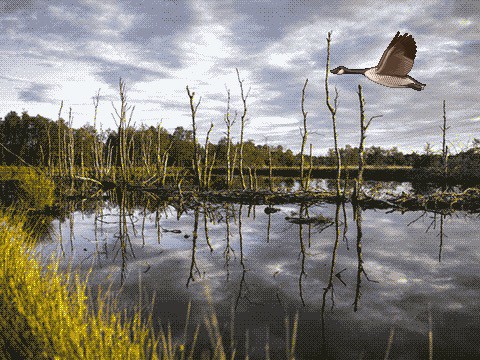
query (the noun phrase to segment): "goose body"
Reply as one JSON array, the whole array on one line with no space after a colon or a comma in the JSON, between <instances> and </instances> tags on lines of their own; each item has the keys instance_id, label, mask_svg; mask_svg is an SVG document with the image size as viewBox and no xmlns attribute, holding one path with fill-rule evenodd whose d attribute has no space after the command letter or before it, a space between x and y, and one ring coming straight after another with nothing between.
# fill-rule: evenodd
<instances>
[{"instance_id":1,"label":"goose body","mask_svg":"<svg viewBox=\"0 0 480 360\"><path fill-rule=\"evenodd\" d=\"M364 69L350 69L343 66L340 66L330 71L334 74L340 75L345 74L362 74L370 80L374 82L388 87L397 88L411 88L420 92L426 85L416 80L412 77L408 75L413 66L416 53L416 43L412 36L406 33L402 36L398 31L384 52L377 66Z\"/></svg>"}]
</instances>

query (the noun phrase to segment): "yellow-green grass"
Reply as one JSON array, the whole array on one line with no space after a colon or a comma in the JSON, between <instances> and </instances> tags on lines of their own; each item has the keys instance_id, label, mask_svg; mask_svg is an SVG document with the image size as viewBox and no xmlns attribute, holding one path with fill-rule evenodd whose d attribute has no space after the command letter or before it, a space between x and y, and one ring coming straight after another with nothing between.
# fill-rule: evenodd
<instances>
[{"instance_id":1,"label":"yellow-green grass","mask_svg":"<svg viewBox=\"0 0 480 360\"><path fill-rule=\"evenodd\" d=\"M42 210L53 205L55 185L53 180L40 171L37 171L31 167L0 166L0 181L13 180L17 182L17 207L26 210Z\"/></svg>"},{"instance_id":2,"label":"yellow-green grass","mask_svg":"<svg viewBox=\"0 0 480 360\"><path fill-rule=\"evenodd\" d=\"M86 279L81 279L79 275L71 272L61 273L57 261L52 261L46 266L41 265L37 254L31 250L35 237L22 228L23 218L17 215L14 219L12 213L0 213L0 359L182 359L193 359L200 326L196 326L194 333L189 336L187 331L190 315L190 304L187 311L187 321L182 339L173 340L170 324L165 332L162 327L156 336L153 331L151 315L142 316L141 303L131 316L127 316L127 311L119 312L113 296L107 291L99 294L95 306L87 295L86 286ZM215 352L205 357L211 359L227 359L216 316L213 311L205 317L205 323Z\"/></svg>"},{"instance_id":3,"label":"yellow-green grass","mask_svg":"<svg viewBox=\"0 0 480 360\"><path fill-rule=\"evenodd\" d=\"M128 320L125 315L115 312L115 308L107 296L99 297L97 309L94 313L88 306L85 281L81 280L79 275L59 274L58 264L54 262L43 268L34 254L28 250L27 244L32 238L22 229L21 222L5 214L0 215L0 359L156 359L160 356L157 351L158 341L153 335L147 321L142 321L139 310Z\"/></svg>"}]
</instances>

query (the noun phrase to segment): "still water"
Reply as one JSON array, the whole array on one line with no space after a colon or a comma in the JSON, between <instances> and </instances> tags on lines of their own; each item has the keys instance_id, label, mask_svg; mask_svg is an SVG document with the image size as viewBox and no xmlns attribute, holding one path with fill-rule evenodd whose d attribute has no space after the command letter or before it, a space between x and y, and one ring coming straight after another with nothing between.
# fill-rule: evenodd
<instances>
[{"instance_id":1,"label":"still water","mask_svg":"<svg viewBox=\"0 0 480 360\"><path fill-rule=\"evenodd\" d=\"M477 215L459 212L449 215L381 210L354 210L351 205L317 204L309 206L293 204L273 205L273 211L265 205L205 204L191 208L168 204L122 206L107 201L83 209L77 205L64 219L53 221L49 240L38 245L44 259L59 256L63 267L86 273L90 268L89 283L91 289L112 284L112 289L119 292L120 305L128 308L139 302L140 290L144 299L155 297L153 312L156 328L171 322L174 334L180 336L183 330L188 303L192 303L191 333L197 323L202 323L205 311L212 305L219 318L225 343L234 342L238 354L243 354L247 336L249 358L264 358L265 344L269 344L271 358L285 358L286 337L291 337L293 320L298 312L298 331L296 354L298 359L369 359L384 358L387 353L390 359L428 359L430 330L433 340L433 354L436 359L480 358L480 263L479 220ZM208 346L208 340L201 338L200 346ZM206 287L212 295L207 301Z\"/></svg>"}]
</instances>

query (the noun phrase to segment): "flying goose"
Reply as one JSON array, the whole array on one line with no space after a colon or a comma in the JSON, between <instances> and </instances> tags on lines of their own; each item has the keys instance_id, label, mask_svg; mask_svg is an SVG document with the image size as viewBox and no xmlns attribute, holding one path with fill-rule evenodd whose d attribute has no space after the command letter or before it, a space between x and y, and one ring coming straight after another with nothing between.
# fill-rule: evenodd
<instances>
[{"instance_id":1,"label":"flying goose","mask_svg":"<svg viewBox=\"0 0 480 360\"><path fill-rule=\"evenodd\" d=\"M401 35L398 31L384 52L377 66L364 69L349 69L341 65L330 72L337 75L348 74L362 74L372 81L388 87L399 88L411 88L420 92L426 85L419 82L410 76L407 75L413 67L416 51L416 43L412 36L407 33Z\"/></svg>"}]
</instances>

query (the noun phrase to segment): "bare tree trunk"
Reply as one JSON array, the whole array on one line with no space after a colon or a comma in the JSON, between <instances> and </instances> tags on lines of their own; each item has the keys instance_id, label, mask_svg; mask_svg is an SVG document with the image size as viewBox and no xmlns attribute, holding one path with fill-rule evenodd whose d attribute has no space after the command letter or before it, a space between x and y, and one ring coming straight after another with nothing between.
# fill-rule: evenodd
<instances>
[{"instance_id":1,"label":"bare tree trunk","mask_svg":"<svg viewBox=\"0 0 480 360\"><path fill-rule=\"evenodd\" d=\"M250 190L254 190L254 186L252 170L251 167L248 167L249 175L249 186Z\"/></svg>"},{"instance_id":2,"label":"bare tree trunk","mask_svg":"<svg viewBox=\"0 0 480 360\"><path fill-rule=\"evenodd\" d=\"M130 127L128 127L126 133L128 146L127 147L127 169L129 169L130 175L131 176L133 170L133 174L135 174L136 167L135 150L135 130L130 129ZM129 140L128 137L129 131L131 131L131 135Z\"/></svg>"},{"instance_id":3,"label":"bare tree trunk","mask_svg":"<svg viewBox=\"0 0 480 360\"><path fill-rule=\"evenodd\" d=\"M268 150L269 166L269 188L270 192L273 192L274 190L272 174L272 161L271 150L270 146L266 145L268 146Z\"/></svg>"},{"instance_id":4,"label":"bare tree trunk","mask_svg":"<svg viewBox=\"0 0 480 360\"><path fill-rule=\"evenodd\" d=\"M227 89L227 109L226 114L224 120L226 124L227 128L227 152L226 156L227 166L227 172L226 176L227 184L227 189L229 189L231 185L233 178L232 170L231 159L231 128L236 120L236 112L233 121L230 117L230 91L231 90Z\"/></svg>"},{"instance_id":5,"label":"bare tree trunk","mask_svg":"<svg viewBox=\"0 0 480 360\"><path fill-rule=\"evenodd\" d=\"M98 153L99 153L98 157L99 161L99 165L100 169L99 168L100 178L102 179L104 175L105 171L104 166L105 166L104 149L104 144L102 140L103 136L103 132L101 124L100 125L100 138L98 142L99 147L98 148Z\"/></svg>"},{"instance_id":6,"label":"bare tree trunk","mask_svg":"<svg viewBox=\"0 0 480 360\"><path fill-rule=\"evenodd\" d=\"M162 168L163 163L161 153L161 121L157 126L157 144L156 151L157 165L157 178L160 178L162 173L163 173Z\"/></svg>"},{"instance_id":7,"label":"bare tree trunk","mask_svg":"<svg viewBox=\"0 0 480 360\"><path fill-rule=\"evenodd\" d=\"M245 96L243 86L243 82L240 78L238 68L236 68L237 75L240 87L241 92L241 96L243 104L243 113L241 117L241 124L240 143L239 166L240 175L241 177L242 189L245 190L246 186L244 177L243 172L243 161L244 129L246 120L247 106L246 101L248 97L250 90L249 90Z\"/></svg>"},{"instance_id":8,"label":"bare tree trunk","mask_svg":"<svg viewBox=\"0 0 480 360\"><path fill-rule=\"evenodd\" d=\"M117 110L112 101L112 105L114 109L118 119L118 124L114 116L115 123L116 122L118 127L119 147L118 151L120 158L121 175L123 181L128 181L129 176L128 161L128 152L127 129L131 121L134 109L128 106L126 91L126 84L120 77L119 82L120 110L120 111ZM130 116L127 123L127 114L131 109Z\"/></svg>"},{"instance_id":9,"label":"bare tree trunk","mask_svg":"<svg viewBox=\"0 0 480 360\"><path fill-rule=\"evenodd\" d=\"M41 143L39 143L40 159L40 167L43 167L44 165L45 159L45 155L43 149L43 147Z\"/></svg>"},{"instance_id":10,"label":"bare tree trunk","mask_svg":"<svg viewBox=\"0 0 480 360\"><path fill-rule=\"evenodd\" d=\"M63 133L63 147L62 151L63 155L63 167L65 171L65 174L66 176L69 171L68 160L68 155L69 151L67 139L68 138L68 134L69 128L68 123L67 121L65 130Z\"/></svg>"},{"instance_id":11,"label":"bare tree trunk","mask_svg":"<svg viewBox=\"0 0 480 360\"><path fill-rule=\"evenodd\" d=\"M93 146L94 158L95 174L95 178L97 178L98 179L101 175L100 162L100 158L101 154L99 153L99 149L97 129L97 120L98 108L100 96L100 88L97 93L93 98L94 112L93 122L94 132L94 139Z\"/></svg>"},{"instance_id":12,"label":"bare tree trunk","mask_svg":"<svg viewBox=\"0 0 480 360\"><path fill-rule=\"evenodd\" d=\"M141 146L142 158L144 165L146 169L146 174L149 178L152 170L151 157L152 139L151 134L149 130L143 126L142 127Z\"/></svg>"},{"instance_id":13,"label":"bare tree trunk","mask_svg":"<svg viewBox=\"0 0 480 360\"><path fill-rule=\"evenodd\" d=\"M161 184L164 186L167 172L168 160L169 156L169 152L171 148L173 145L173 141L171 141L169 145L164 152L162 159L163 159L163 171Z\"/></svg>"},{"instance_id":14,"label":"bare tree trunk","mask_svg":"<svg viewBox=\"0 0 480 360\"><path fill-rule=\"evenodd\" d=\"M69 133L69 142L67 148L67 154L69 159L68 160L70 172L70 178L72 179L72 183L73 183L74 173L74 159L75 155L74 148L74 141L73 126L73 122L72 109L70 106L69 111L68 131Z\"/></svg>"},{"instance_id":15,"label":"bare tree trunk","mask_svg":"<svg viewBox=\"0 0 480 360\"><path fill-rule=\"evenodd\" d=\"M447 190L446 189L448 173L448 147L446 144L446 132L450 127L449 125L447 128L446 106L446 102L447 101L443 100L443 127L441 128L442 132L442 156L443 174L444 182L443 187L443 191Z\"/></svg>"},{"instance_id":16,"label":"bare tree trunk","mask_svg":"<svg viewBox=\"0 0 480 360\"><path fill-rule=\"evenodd\" d=\"M209 146L209 140L210 134L214 126L213 122L212 124L211 122L209 130L207 132L205 144L205 153L204 166L203 183L203 187L204 189L208 189L208 166Z\"/></svg>"},{"instance_id":17,"label":"bare tree trunk","mask_svg":"<svg viewBox=\"0 0 480 360\"><path fill-rule=\"evenodd\" d=\"M307 112L305 112L304 107L305 93L306 87L308 83L308 78L307 78L304 84L302 91L301 106L303 118L303 132L301 131L302 138L301 153L301 161L300 170L301 182L301 186L303 190L308 190L308 186L305 180L304 175L304 161L305 163L304 155L305 147L307 140L308 133L307 128Z\"/></svg>"},{"instance_id":18,"label":"bare tree trunk","mask_svg":"<svg viewBox=\"0 0 480 360\"><path fill-rule=\"evenodd\" d=\"M47 124L47 139L48 145L47 149L48 153L48 161L47 159L48 172L51 176L52 174L52 153L51 138L50 129L51 125L50 120Z\"/></svg>"},{"instance_id":19,"label":"bare tree trunk","mask_svg":"<svg viewBox=\"0 0 480 360\"><path fill-rule=\"evenodd\" d=\"M107 147L106 162L106 166L107 168L105 169L106 173L110 173L112 167L113 155L112 156L113 151L113 147L111 145ZM108 143L107 144L108 146Z\"/></svg>"},{"instance_id":20,"label":"bare tree trunk","mask_svg":"<svg viewBox=\"0 0 480 360\"><path fill-rule=\"evenodd\" d=\"M81 158L81 176L84 177L85 175L84 158L84 146L82 141L81 148L81 152L80 156Z\"/></svg>"},{"instance_id":21,"label":"bare tree trunk","mask_svg":"<svg viewBox=\"0 0 480 360\"><path fill-rule=\"evenodd\" d=\"M364 109L365 105L365 101L362 93L362 89L361 85L358 85L358 91L360 110L360 142L358 152L358 173L355 185L354 196L357 201L363 197L362 190L363 181L364 161L364 152L365 146L366 132L372 120L375 118L381 117L383 115L379 115L371 117L369 121L365 124L365 111Z\"/></svg>"},{"instance_id":22,"label":"bare tree trunk","mask_svg":"<svg viewBox=\"0 0 480 360\"><path fill-rule=\"evenodd\" d=\"M213 155L212 163L211 163L208 175L207 184L206 188L209 189L210 187L211 179L213 168L215 164L217 152L216 150Z\"/></svg>"},{"instance_id":23,"label":"bare tree trunk","mask_svg":"<svg viewBox=\"0 0 480 360\"><path fill-rule=\"evenodd\" d=\"M358 85L358 92L360 108L360 142L358 152L358 172L356 184L355 189L355 198L359 200L362 196L363 173L364 165L364 147L366 135L365 133L368 126L369 125L365 126L365 116L364 107L365 103L364 98L362 93L362 89L361 85Z\"/></svg>"},{"instance_id":24,"label":"bare tree trunk","mask_svg":"<svg viewBox=\"0 0 480 360\"><path fill-rule=\"evenodd\" d=\"M61 114L63 107L63 101L62 99L58 115L58 119L57 123L58 127L58 145L57 143L58 149L58 163L59 177L63 176L62 167L63 160L62 159L62 125Z\"/></svg>"},{"instance_id":25,"label":"bare tree trunk","mask_svg":"<svg viewBox=\"0 0 480 360\"><path fill-rule=\"evenodd\" d=\"M232 184L234 179L234 175L236 163L237 159L238 149L239 148L235 147L234 157L233 158L231 170L231 175L230 184Z\"/></svg>"},{"instance_id":26,"label":"bare tree trunk","mask_svg":"<svg viewBox=\"0 0 480 360\"><path fill-rule=\"evenodd\" d=\"M200 167L197 141L196 132L196 113L201 101L201 97L198 102L195 106L193 98L194 98L195 92L190 93L189 88L187 84L186 88L190 101L191 114L192 120L193 137L194 149L194 164L193 168L194 168L195 181L198 186L201 186L201 174Z\"/></svg>"},{"instance_id":27,"label":"bare tree trunk","mask_svg":"<svg viewBox=\"0 0 480 360\"><path fill-rule=\"evenodd\" d=\"M309 170L308 175L306 179L305 186L305 190L309 190L310 183L312 170L313 168L313 156L312 154L313 146L311 142L309 148L310 148L309 155Z\"/></svg>"},{"instance_id":28,"label":"bare tree trunk","mask_svg":"<svg viewBox=\"0 0 480 360\"><path fill-rule=\"evenodd\" d=\"M328 78L330 70L330 52L331 32L329 32L327 39L327 56L325 78L326 104L331 114L332 119L334 142L334 147L337 161L336 165L337 175L336 191L338 200L340 199L341 195L341 185L340 187L341 179L341 158L340 153L338 147L338 139L336 125L336 117L338 101L338 91L335 86L335 95L333 107L330 101L329 89L328 82Z\"/></svg>"},{"instance_id":29,"label":"bare tree trunk","mask_svg":"<svg viewBox=\"0 0 480 360\"><path fill-rule=\"evenodd\" d=\"M163 171L161 183L162 187L165 185L166 176L167 170L167 166L169 154L168 152L169 150L168 148L164 154L164 160Z\"/></svg>"}]
</instances>

